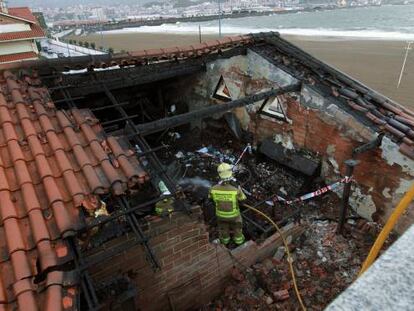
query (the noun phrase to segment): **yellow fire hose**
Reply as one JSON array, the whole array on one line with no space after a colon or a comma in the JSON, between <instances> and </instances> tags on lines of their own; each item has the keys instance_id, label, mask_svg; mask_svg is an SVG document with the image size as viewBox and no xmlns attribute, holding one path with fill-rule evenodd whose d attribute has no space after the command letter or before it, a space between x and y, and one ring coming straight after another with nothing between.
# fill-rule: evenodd
<instances>
[{"instance_id":1,"label":"yellow fire hose","mask_svg":"<svg viewBox=\"0 0 414 311\"><path fill-rule=\"evenodd\" d=\"M303 311L306 311L306 308L302 300L299 290L298 291L297 283L293 266L293 262L290 251L289 250L288 244L285 238L283 233L275 222L268 216L264 213L257 209L251 206L244 204L243 205L243 206L261 215L262 216L273 225L281 237L286 251L288 264L289 264L289 268L291 273L293 283L295 292L298 300Z\"/></svg>"},{"instance_id":2,"label":"yellow fire hose","mask_svg":"<svg viewBox=\"0 0 414 311\"><path fill-rule=\"evenodd\" d=\"M387 221L385 225L378 236L369 253L359 273L358 277L360 276L369 268L376 258L383 245L389 234L394 227L398 220L407 208L410 203L414 197L414 182L411 187L401 200Z\"/></svg>"}]
</instances>

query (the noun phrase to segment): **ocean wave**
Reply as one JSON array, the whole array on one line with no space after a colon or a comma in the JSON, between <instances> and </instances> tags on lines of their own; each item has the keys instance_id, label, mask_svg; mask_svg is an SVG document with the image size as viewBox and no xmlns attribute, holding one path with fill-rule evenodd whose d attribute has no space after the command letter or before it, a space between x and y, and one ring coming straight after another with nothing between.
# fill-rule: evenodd
<instances>
[{"instance_id":1,"label":"ocean wave","mask_svg":"<svg viewBox=\"0 0 414 311\"><path fill-rule=\"evenodd\" d=\"M228 35L234 35L250 33L254 33L274 31L280 32L281 34L303 36L332 37L336 37L368 39L399 40L414 40L414 33L368 29L362 29L364 28L350 30L330 29L316 28L318 29L302 28L258 28L250 27L222 26L222 33ZM165 24L158 26L145 26L133 28L126 28L117 30L105 31L104 34L138 33L159 33L182 34L196 34L199 30L199 24L183 23L179 23L175 24ZM202 34L218 34L218 26L210 25L206 26L201 26L201 30Z\"/></svg>"}]
</instances>

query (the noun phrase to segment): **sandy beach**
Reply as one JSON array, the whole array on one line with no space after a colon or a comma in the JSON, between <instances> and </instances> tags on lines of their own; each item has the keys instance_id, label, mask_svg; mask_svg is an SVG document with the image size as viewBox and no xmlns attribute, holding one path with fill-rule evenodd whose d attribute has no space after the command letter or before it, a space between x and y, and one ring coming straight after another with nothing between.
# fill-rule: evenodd
<instances>
[{"instance_id":1,"label":"sandy beach","mask_svg":"<svg viewBox=\"0 0 414 311\"><path fill-rule=\"evenodd\" d=\"M328 37L284 36L290 41L336 68L352 76L363 83L404 105L414 110L414 50L408 57L405 70L400 87L396 87L405 52L406 42L402 41L380 40L368 40ZM126 51L194 44L199 42L198 34L188 34L132 33L105 34L102 41L101 34L93 34L86 36L67 38L82 41L95 42L96 46L112 47L116 51ZM202 35L203 41L218 38L213 35Z\"/></svg>"}]
</instances>

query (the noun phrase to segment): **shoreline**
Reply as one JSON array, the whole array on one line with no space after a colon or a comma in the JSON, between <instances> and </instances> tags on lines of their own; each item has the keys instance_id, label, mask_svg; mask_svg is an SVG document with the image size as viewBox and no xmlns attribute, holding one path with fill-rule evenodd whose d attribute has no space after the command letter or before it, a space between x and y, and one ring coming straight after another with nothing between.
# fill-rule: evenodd
<instances>
[{"instance_id":1,"label":"shoreline","mask_svg":"<svg viewBox=\"0 0 414 311\"><path fill-rule=\"evenodd\" d=\"M346 37L330 37L290 35L281 35L285 38L304 50L335 68L345 73L364 84L405 106L413 110L414 106L414 67L414 49L408 56L405 69L400 87L397 89L397 83L405 53L406 41L402 40L379 40L374 38L369 40L359 38L353 39ZM96 46L112 47L117 51L130 51L191 45L199 43L198 33L190 35L185 34L155 33L143 33L130 32L119 34L106 34L102 37L99 33L86 36L70 36L66 39L74 39L82 41L95 42ZM218 39L218 35L202 35L202 41Z\"/></svg>"},{"instance_id":2,"label":"shoreline","mask_svg":"<svg viewBox=\"0 0 414 311\"><path fill-rule=\"evenodd\" d=\"M261 29L241 29L230 27L222 27L222 37L234 36L246 34L258 34L262 32L278 32L281 36L288 37L299 37L305 40L318 38L318 40L339 41L349 40L356 41L360 40L365 41L414 41L414 33L407 33L384 31L380 31L362 30L358 31L352 30L346 30L342 31L338 30L308 29L269 29L265 28ZM198 25L188 26L179 25L171 27L167 24L159 26L147 26L127 28L93 33L85 36L95 35L104 36L127 35L143 35L147 34L149 35L166 34L176 36L199 36ZM218 27L208 26L201 27L202 36L218 36Z\"/></svg>"}]
</instances>

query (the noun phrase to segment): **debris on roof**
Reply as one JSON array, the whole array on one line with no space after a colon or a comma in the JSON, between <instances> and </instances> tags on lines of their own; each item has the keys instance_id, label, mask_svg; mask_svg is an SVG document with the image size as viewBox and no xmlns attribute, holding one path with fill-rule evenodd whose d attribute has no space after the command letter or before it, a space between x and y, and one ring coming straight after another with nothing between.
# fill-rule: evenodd
<instances>
[{"instance_id":1,"label":"debris on roof","mask_svg":"<svg viewBox=\"0 0 414 311\"><path fill-rule=\"evenodd\" d=\"M98 195L106 193L121 195L128 191L134 191L148 180L148 175L137 161L134 151L125 148L118 138L105 135L98 121L89 109L57 110L46 89L30 85L37 78L26 77L21 81L13 73L5 71L1 74L0 113L0 212L1 217L0 230L0 304L8 310L15 309L16 305L22 310L57 310L62 305L70 305L75 297L63 288L72 287L69 276L64 271L54 271L55 267L60 267L73 259L69 246L63 238L74 235L85 223L84 213L99 208ZM40 277L39 283L33 281Z\"/></svg>"},{"instance_id":2,"label":"debris on roof","mask_svg":"<svg viewBox=\"0 0 414 311\"><path fill-rule=\"evenodd\" d=\"M68 59L10 64L1 68L21 67L19 72L3 71L0 79L0 309L76 309L79 296L91 310L100 305L108 292L138 300L136 288L140 286L173 304L170 294L178 289L181 279L203 275L222 282L225 276L199 270L198 260L209 266L209 260L217 261L217 230L214 205L208 198L209 188L218 180L216 168L222 161L234 164L234 176L247 197L245 203L258 208L278 225L299 227L300 238L287 237L301 293L308 308L320 309L355 279L359 266L379 228L375 222L365 220L360 210L348 210L343 235L336 231L342 195L347 202L350 194L340 193L344 184L355 187L353 194L368 216L388 211L376 207L377 201L366 207L361 199L387 200L387 209L394 198L391 194L405 185L407 174L401 167L409 160L397 154L398 165L390 164L381 154L382 142L386 141L406 155L414 157L414 114L298 49L275 33L225 38L191 46ZM208 306L214 309L231 308L291 309L297 307L284 250L278 249L273 257L249 267L233 269L233 278L222 295ZM240 204L246 237L264 249L274 242L275 228L253 211ZM190 217L176 221L177 229L162 224L162 219L153 213L155 203L173 197L174 213L168 213L170 225L178 213L187 213ZM326 116L323 105L314 110L305 93L309 89L348 116L347 122L336 122L340 113ZM278 83L263 74L256 77L247 70L249 59L259 59L284 79ZM350 118L375 137L368 142L350 135L345 130ZM361 158L361 170L344 174L344 164L347 156ZM142 264L152 282L145 282L134 265L140 255L144 258ZM383 188L383 172L396 178L391 188ZM194 271L164 276L188 263ZM249 252L248 246L237 247L231 243L226 252ZM162 195L154 188L161 181L169 189ZM125 251L131 249L136 252L125 265ZM372 168L378 169L376 180L367 176ZM84 288L89 271L94 279ZM204 214L191 215L193 207ZM33 71L42 66L40 76ZM97 272L99 265L109 266ZM238 68L238 61L247 61Z\"/></svg>"}]
</instances>

